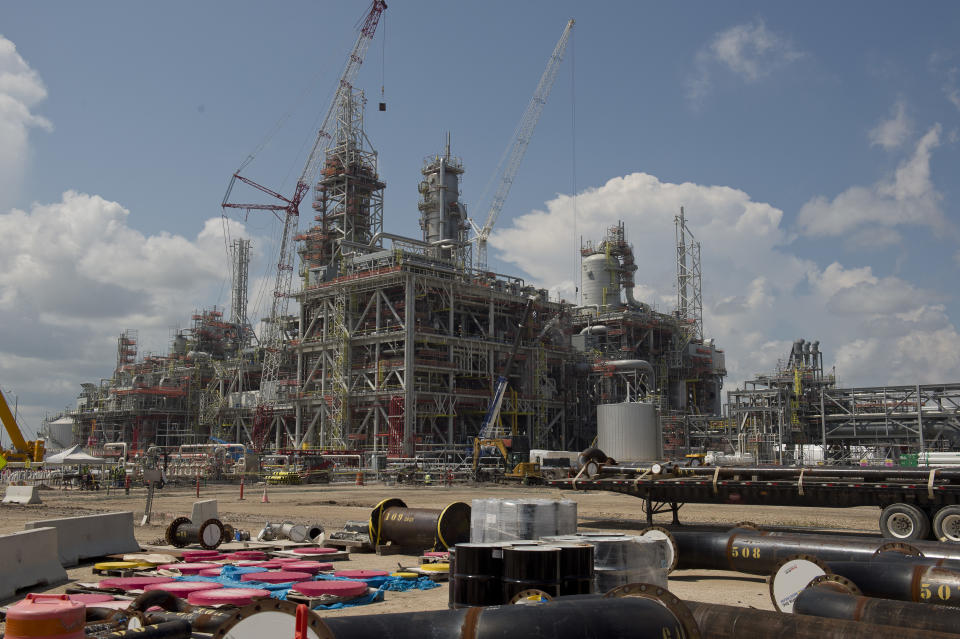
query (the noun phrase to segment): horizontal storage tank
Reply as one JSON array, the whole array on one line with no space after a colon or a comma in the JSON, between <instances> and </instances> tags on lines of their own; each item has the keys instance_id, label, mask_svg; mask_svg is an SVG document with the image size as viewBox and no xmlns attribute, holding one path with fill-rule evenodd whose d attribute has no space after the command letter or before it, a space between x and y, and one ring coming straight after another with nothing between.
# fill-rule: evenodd
<instances>
[{"instance_id":1,"label":"horizontal storage tank","mask_svg":"<svg viewBox=\"0 0 960 639\"><path fill-rule=\"evenodd\" d=\"M610 457L618 462L627 461L653 461L662 459L663 453L661 431L656 407L650 403L634 402L597 405L598 435L597 447Z\"/></svg>"}]
</instances>

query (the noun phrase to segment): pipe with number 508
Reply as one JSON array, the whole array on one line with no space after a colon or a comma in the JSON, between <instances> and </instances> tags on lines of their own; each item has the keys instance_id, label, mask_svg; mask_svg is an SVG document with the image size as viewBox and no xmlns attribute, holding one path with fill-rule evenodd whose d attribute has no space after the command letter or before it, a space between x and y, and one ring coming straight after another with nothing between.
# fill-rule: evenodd
<instances>
[{"instance_id":1,"label":"pipe with number 508","mask_svg":"<svg viewBox=\"0 0 960 639\"><path fill-rule=\"evenodd\" d=\"M671 530L676 543L678 556L678 569L702 569L729 570L746 573L768 575L785 559L802 554L816 557L826 562L860 562L905 564L922 563L943 559L942 565L952 565L960 560L960 545L955 547L938 542L934 544L918 542L910 542L925 555L922 559L883 551L885 545L891 543L889 539L832 535L770 532L736 528L726 532Z\"/></svg>"}]
</instances>

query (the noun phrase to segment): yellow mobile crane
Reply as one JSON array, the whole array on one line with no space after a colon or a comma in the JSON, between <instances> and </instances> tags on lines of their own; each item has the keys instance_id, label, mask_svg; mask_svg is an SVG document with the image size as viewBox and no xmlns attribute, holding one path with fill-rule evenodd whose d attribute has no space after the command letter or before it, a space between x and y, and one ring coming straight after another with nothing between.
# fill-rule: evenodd
<instances>
[{"instance_id":1,"label":"yellow mobile crane","mask_svg":"<svg viewBox=\"0 0 960 639\"><path fill-rule=\"evenodd\" d=\"M4 460L2 464L4 466L9 462L43 462L45 448L43 439L39 438L33 441L26 441L21 432L1 390L0 392L0 418L12 440L13 450L0 450L0 455Z\"/></svg>"}]
</instances>

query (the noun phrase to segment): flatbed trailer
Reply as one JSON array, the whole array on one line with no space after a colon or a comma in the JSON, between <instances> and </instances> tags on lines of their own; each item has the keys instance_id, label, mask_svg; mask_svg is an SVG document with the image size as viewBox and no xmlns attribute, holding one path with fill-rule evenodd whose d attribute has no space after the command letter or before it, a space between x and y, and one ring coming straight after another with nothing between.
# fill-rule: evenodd
<instances>
[{"instance_id":1,"label":"flatbed trailer","mask_svg":"<svg viewBox=\"0 0 960 639\"><path fill-rule=\"evenodd\" d=\"M833 508L876 506L882 509L879 522L881 533L885 536L903 540L927 538L932 531L934 538L946 541L960 542L960 481L956 478L941 477L940 469L930 469L926 481L920 480L916 469L911 473L914 477L906 480L842 477L830 478L804 476L803 472L794 478L759 477L751 475L750 468L730 477L730 468L725 468L723 477L718 471L709 476L708 469L700 469L700 474L692 476L661 476L646 474L563 479L549 481L550 486L567 490L602 490L630 495L642 499L648 525L653 523L653 514L672 511L673 523L679 524L678 510L686 503L698 503Z\"/></svg>"}]
</instances>

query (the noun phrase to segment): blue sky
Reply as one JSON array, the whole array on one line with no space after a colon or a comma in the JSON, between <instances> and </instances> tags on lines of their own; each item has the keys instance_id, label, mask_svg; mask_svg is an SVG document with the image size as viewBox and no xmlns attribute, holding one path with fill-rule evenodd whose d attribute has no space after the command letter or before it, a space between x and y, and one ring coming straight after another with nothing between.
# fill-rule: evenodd
<instances>
[{"instance_id":1,"label":"blue sky","mask_svg":"<svg viewBox=\"0 0 960 639\"><path fill-rule=\"evenodd\" d=\"M422 158L439 150L446 130L466 167L462 197L473 216L485 217L480 196L516 126L567 19L576 18L573 40L490 245L491 266L574 297L578 235L599 240L607 226L622 218L638 254L638 283L647 300L666 312L673 302L673 217L682 204L703 249L705 328L728 352L729 387L776 364L797 337L822 340L828 363L846 385L954 381L960 376L954 283L958 274L960 79L960 7L955 3L836 3L438 2L393 0L356 82L370 100L365 122L386 182L385 226L388 231L417 236L416 188ZM139 328L145 350L164 351L172 327L185 325L193 309L229 301L219 204L230 175L280 120L283 124L244 174L285 193L291 190L351 46L365 2L176 2L159 5L55 2L5 4L0 15L0 386L17 394L28 427L71 402L82 383L111 375L117 333ZM253 280L267 276L278 225L263 216L231 228L254 239ZM376 111L382 84L389 110Z\"/></svg>"}]
</instances>

